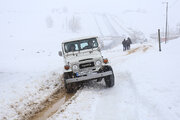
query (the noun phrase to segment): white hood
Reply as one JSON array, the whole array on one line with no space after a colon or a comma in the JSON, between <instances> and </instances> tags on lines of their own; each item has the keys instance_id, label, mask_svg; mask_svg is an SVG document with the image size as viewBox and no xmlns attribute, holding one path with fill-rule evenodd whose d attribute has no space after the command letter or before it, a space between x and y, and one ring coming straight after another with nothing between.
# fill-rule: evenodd
<instances>
[{"instance_id":1,"label":"white hood","mask_svg":"<svg viewBox=\"0 0 180 120\"><path fill-rule=\"evenodd\" d=\"M68 62L72 64L72 63L76 63L80 61L78 60L89 59L89 58L96 59L101 59L99 58L101 55L102 54L98 51L89 51L83 52L85 51L81 52L83 51L79 52L74 52L74 54L69 54L64 57L66 57L66 61L64 62L68 63Z\"/></svg>"}]
</instances>

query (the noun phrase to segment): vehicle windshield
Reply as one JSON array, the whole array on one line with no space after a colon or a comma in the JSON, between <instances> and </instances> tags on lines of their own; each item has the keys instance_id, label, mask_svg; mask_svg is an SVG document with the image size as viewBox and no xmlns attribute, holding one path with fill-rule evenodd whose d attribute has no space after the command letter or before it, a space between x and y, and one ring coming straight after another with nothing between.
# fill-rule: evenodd
<instances>
[{"instance_id":1,"label":"vehicle windshield","mask_svg":"<svg viewBox=\"0 0 180 120\"><path fill-rule=\"evenodd\" d=\"M91 38L89 39L85 39L76 41L68 42L64 44L64 48L66 53L71 52L82 50L90 49L95 48L99 47L98 46L97 39L95 38Z\"/></svg>"}]
</instances>

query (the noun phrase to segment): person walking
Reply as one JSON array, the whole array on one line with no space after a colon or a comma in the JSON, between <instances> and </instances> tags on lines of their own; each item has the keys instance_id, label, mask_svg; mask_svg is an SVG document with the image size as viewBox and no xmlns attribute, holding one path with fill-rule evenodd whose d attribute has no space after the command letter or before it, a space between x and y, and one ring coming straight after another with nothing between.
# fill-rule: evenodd
<instances>
[{"instance_id":1,"label":"person walking","mask_svg":"<svg viewBox=\"0 0 180 120\"><path fill-rule=\"evenodd\" d=\"M130 38L128 37L126 42L127 46L127 50L130 50L130 44L132 44L132 42Z\"/></svg>"},{"instance_id":2,"label":"person walking","mask_svg":"<svg viewBox=\"0 0 180 120\"><path fill-rule=\"evenodd\" d=\"M126 47L126 42L125 38L122 42L123 47L123 51L126 51L127 45Z\"/></svg>"}]
</instances>

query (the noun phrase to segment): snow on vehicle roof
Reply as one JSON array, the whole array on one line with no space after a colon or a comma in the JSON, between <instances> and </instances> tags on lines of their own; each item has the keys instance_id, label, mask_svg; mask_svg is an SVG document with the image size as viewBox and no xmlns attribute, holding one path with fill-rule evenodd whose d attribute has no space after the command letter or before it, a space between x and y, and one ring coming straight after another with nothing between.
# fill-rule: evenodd
<instances>
[{"instance_id":1,"label":"snow on vehicle roof","mask_svg":"<svg viewBox=\"0 0 180 120\"><path fill-rule=\"evenodd\" d=\"M62 42L62 44L67 42L76 41L82 40L85 39L94 38L98 38L98 36L89 36L87 37L82 37L73 39L65 40Z\"/></svg>"}]
</instances>

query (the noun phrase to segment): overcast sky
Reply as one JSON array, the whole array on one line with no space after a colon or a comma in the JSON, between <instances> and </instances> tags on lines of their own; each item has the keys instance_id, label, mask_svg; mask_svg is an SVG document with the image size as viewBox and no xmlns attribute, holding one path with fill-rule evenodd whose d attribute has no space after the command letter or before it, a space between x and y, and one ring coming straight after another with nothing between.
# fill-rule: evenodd
<instances>
[{"instance_id":1,"label":"overcast sky","mask_svg":"<svg viewBox=\"0 0 180 120\"><path fill-rule=\"evenodd\" d=\"M148 14L150 20L151 19L156 19L160 21L164 22L165 15L165 11L166 5L162 3L166 1L164 0L0 0L0 12L4 12L9 11L11 12L15 10L15 11L26 12L32 12L32 11L40 14L43 13L45 14L49 12L53 9L60 9L63 11L69 12L74 13L72 12L91 13L103 13L114 14L122 17L125 15L130 15L133 13L138 12L138 14ZM169 23L172 24L177 25L175 24L180 23L180 17L179 13L180 9L180 0L168 0L169 4Z\"/></svg>"}]
</instances>

